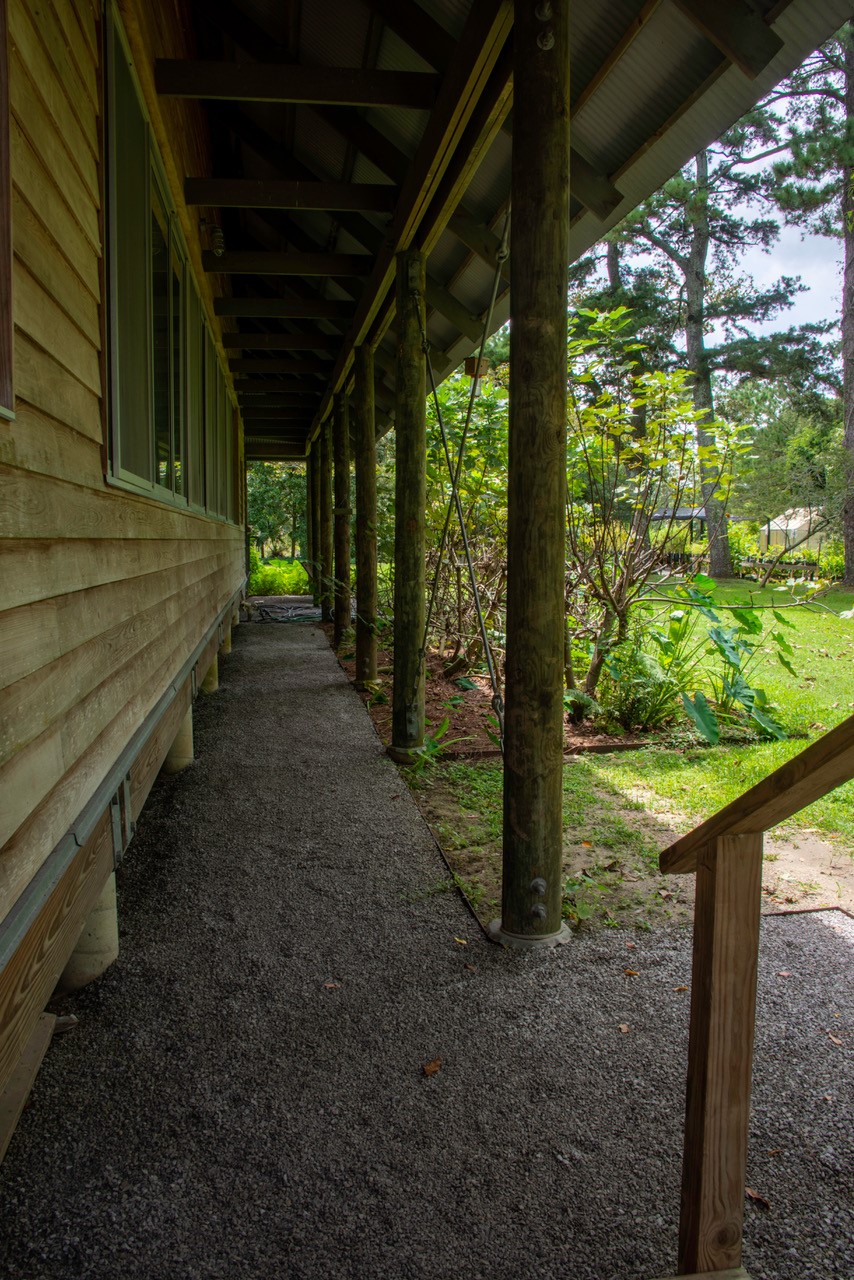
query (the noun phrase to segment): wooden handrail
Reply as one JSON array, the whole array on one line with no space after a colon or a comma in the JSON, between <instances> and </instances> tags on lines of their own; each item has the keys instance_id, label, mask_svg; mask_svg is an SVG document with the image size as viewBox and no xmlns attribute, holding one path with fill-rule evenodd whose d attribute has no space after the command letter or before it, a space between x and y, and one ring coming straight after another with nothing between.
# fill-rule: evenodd
<instances>
[{"instance_id":1,"label":"wooden handrail","mask_svg":"<svg viewBox=\"0 0 854 1280\"><path fill-rule=\"evenodd\" d=\"M854 716L851 716L775 771L662 852L659 865L662 872L677 873L694 871L702 848L726 835L764 832L854 777Z\"/></svg>"},{"instance_id":2,"label":"wooden handrail","mask_svg":"<svg viewBox=\"0 0 854 1280\"><path fill-rule=\"evenodd\" d=\"M678 1266L679 1276L740 1273L757 974L764 832L854 777L854 719L853 715L660 854L662 872L697 871L688 1067Z\"/></svg>"}]
</instances>

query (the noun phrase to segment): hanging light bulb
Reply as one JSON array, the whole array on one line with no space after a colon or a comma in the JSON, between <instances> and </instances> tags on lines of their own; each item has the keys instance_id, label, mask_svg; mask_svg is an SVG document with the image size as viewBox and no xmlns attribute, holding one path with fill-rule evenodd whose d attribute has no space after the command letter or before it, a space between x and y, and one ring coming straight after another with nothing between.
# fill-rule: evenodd
<instances>
[{"instance_id":1,"label":"hanging light bulb","mask_svg":"<svg viewBox=\"0 0 854 1280\"><path fill-rule=\"evenodd\" d=\"M225 251L225 240L223 230L218 224L202 220L200 224L200 231L204 234L208 234L211 249L216 257L222 257Z\"/></svg>"}]
</instances>

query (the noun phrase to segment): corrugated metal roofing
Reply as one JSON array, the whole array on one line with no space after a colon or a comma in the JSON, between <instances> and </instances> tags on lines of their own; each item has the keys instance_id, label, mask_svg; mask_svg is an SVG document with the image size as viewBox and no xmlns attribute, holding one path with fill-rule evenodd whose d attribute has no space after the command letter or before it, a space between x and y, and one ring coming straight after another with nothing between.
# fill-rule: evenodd
<instances>
[{"instance_id":1,"label":"corrugated metal roofing","mask_svg":"<svg viewBox=\"0 0 854 1280\"><path fill-rule=\"evenodd\" d=\"M577 257L730 124L850 16L850 0L746 0L753 12L770 16L785 46L754 81L727 61L717 48L671 0L572 0L572 146L602 175L614 183L624 198L605 221L583 205L576 190L569 199L572 255ZM417 0L430 49L417 50L416 27L406 30L412 6L380 0L233 0L245 23L222 31L220 57L245 62L289 59L308 67L375 68L386 71L435 72L438 83L448 56L462 61L480 53L460 39L470 18L478 20L498 9L499 0ZM234 177L320 179L365 184L397 184L411 170L431 117L428 110L397 106L325 109L302 105L247 102L219 104L210 117L230 154L235 139L240 170ZM474 252L458 223L443 231L441 221L428 231L430 294L450 315L431 307L428 328L437 367L445 373L474 349L470 321L486 307L494 271L481 252ZM228 249L263 246L300 252L381 253L395 222L391 213L307 210L227 211ZM494 244L509 193L511 137L500 129L486 147L470 139L479 162L468 174L459 210ZM365 307L371 295L365 277L347 279L231 276L234 296L333 299ZM381 377L387 385L394 338L384 330L391 312L382 295L372 329ZM217 9L200 7L200 47L209 50L217 28ZM269 320L248 322L271 333L292 332L302 322ZM319 332L346 335L347 320L314 321ZM506 321L510 301L503 282L493 327ZM338 374L347 373L344 347ZM418 243L422 233L414 226L410 236ZM240 227L246 244L234 243Z\"/></svg>"}]
</instances>

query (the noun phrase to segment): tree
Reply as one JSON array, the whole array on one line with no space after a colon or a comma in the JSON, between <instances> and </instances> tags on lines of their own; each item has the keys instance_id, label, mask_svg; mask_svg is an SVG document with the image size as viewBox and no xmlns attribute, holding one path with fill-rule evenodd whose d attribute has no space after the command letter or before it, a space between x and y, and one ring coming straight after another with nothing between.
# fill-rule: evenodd
<instances>
[{"instance_id":1,"label":"tree","mask_svg":"<svg viewBox=\"0 0 854 1280\"><path fill-rule=\"evenodd\" d=\"M625 640L632 610L647 592L652 577L660 573L683 533L678 517L679 507L693 506L704 476L713 468L722 506L729 495L735 459L744 446L741 428L708 417L707 408L694 406L688 372L650 370L643 347L625 336L630 313L620 307L613 312L581 315L570 336L570 380L567 489L568 599L567 687L576 688L574 650L582 638L591 646L582 692L592 699L609 652ZM707 444L695 446L697 425L701 425Z\"/></svg>"},{"instance_id":2,"label":"tree","mask_svg":"<svg viewBox=\"0 0 854 1280\"><path fill-rule=\"evenodd\" d=\"M287 539L290 544L290 558L296 558L297 547L305 547L306 484L304 467L295 464L268 462L251 462L247 468L247 490L248 508L247 517L252 536L262 553L269 543L274 551Z\"/></svg>"},{"instance_id":3,"label":"tree","mask_svg":"<svg viewBox=\"0 0 854 1280\"><path fill-rule=\"evenodd\" d=\"M750 247L770 248L780 232L778 221L759 205L768 198L760 164L782 149L777 134L779 122L768 109L755 109L640 206L611 234L600 254L599 266L607 271L607 284L598 293L582 292L583 306L625 304L635 309L637 333L648 338L647 357L655 367L671 368L683 359L691 370L694 408L698 411L697 440L701 450L713 443L707 425L714 421L714 376L724 371L740 377L790 377L805 385L828 380L831 360L820 338L827 326L813 325L755 337L748 326L774 317L802 286L795 278L783 277L768 289L760 290L738 270L741 255ZM702 496L709 530L711 571L718 578L732 575L721 486L713 464L704 465L702 477ZM576 291L585 274L582 266L570 280ZM684 353L679 351L679 336L684 341Z\"/></svg>"},{"instance_id":4,"label":"tree","mask_svg":"<svg viewBox=\"0 0 854 1280\"><path fill-rule=\"evenodd\" d=\"M854 188L854 22L848 21L834 37L814 53L764 101L765 108L783 113L780 131L787 155L775 161L766 190L790 225L843 241L843 273L841 319L842 386L844 425L843 436L847 459L847 491L843 514L843 535L845 550L845 585L854 587Z\"/></svg>"}]
</instances>

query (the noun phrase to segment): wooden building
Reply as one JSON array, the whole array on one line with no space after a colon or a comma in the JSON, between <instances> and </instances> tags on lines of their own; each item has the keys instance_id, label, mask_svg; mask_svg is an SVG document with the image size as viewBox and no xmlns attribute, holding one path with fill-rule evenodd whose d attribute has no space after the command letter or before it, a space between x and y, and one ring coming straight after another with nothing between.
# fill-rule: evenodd
<instances>
[{"instance_id":1,"label":"wooden building","mask_svg":"<svg viewBox=\"0 0 854 1280\"><path fill-rule=\"evenodd\" d=\"M493 327L512 317L504 940L551 942L559 936L566 265L734 120L850 15L846 0L622 0L529 0L478 0L66 0L0 0L0 1085L10 1077L83 933L111 919L110 881L157 770L191 759L191 704L198 688L215 686L217 653L228 641L244 581L244 458L308 458L312 554L333 572L333 453L340 483L352 443L357 474L360 614L371 614L373 439L395 417L398 465L395 750L405 760L423 741L423 692L418 673L424 603L425 338L439 378L476 350L491 297ZM358 634L361 678L371 678L371 627ZM501 248L512 198L514 225L509 260Z\"/></svg>"}]
</instances>

